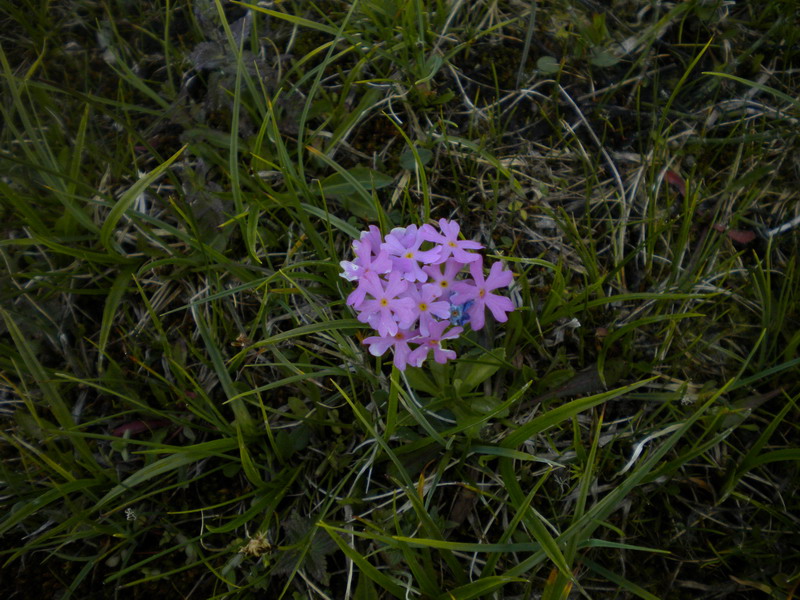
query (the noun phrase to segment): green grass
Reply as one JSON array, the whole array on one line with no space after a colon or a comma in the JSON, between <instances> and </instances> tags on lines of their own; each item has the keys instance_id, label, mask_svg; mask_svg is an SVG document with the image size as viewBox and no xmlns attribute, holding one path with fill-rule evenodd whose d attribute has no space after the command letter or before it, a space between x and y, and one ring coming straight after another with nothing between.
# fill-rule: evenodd
<instances>
[{"instance_id":1,"label":"green grass","mask_svg":"<svg viewBox=\"0 0 800 600\"><path fill-rule=\"evenodd\" d=\"M772 0L761 5L693 0L669 5L617 2L605 14L600 3L380 0L261 3L58 2L0 2L0 220L0 589L7 597L110 598L459 598L713 598L792 597L800 585L798 436L800 283L797 213L800 71L796 2ZM459 341L457 362L398 372L359 343L367 333L344 303L349 283L339 277L339 260L350 259L350 241L370 224L389 228L456 217L466 237L476 239L515 272L513 315Z\"/></svg>"}]
</instances>

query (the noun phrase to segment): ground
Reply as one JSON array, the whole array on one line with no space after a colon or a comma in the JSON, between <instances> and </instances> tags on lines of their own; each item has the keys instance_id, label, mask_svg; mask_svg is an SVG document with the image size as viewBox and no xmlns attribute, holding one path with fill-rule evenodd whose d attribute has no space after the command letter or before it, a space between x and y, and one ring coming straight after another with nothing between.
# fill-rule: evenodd
<instances>
[{"instance_id":1,"label":"ground","mask_svg":"<svg viewBox=\"0 0 800 600\"><path fill-rule=\"evenodd\" d=\"M25 0L0 4L1 115L0 172L0 590L9 598L427 598L788 598L800 585L798 530L799 237L800 6L795 1L723 2L371 0L275 3ZM514 277L503 293L515 306L506 323L492 319L448 342L458 359L399 370L360 343L374 333L345 302L354 285L339 275L361 231L435 223L456 219L463 239L480 242L485 266L498 260Z\"/></svg>"}]
</instances>

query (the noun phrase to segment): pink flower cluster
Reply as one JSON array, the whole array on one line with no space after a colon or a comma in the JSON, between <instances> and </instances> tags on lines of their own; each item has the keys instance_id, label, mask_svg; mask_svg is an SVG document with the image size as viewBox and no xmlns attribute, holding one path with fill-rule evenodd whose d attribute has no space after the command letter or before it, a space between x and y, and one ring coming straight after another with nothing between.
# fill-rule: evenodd
<instances>
[{"instance_id":1,"label":"pink flower cluster","mask_svg":"<svg viewBox=\"0 0 800 600\"><path fill-rule=\"evenodd\" d=\"M352 244L356 257L354 261L341 261L342 277L357 284L357 288L347 297L347 303L357 311L359 320L375 329L378 335L363 339L371 354L381 357L391 346L394 354L394 366L403 371L407 365L421 366L432 349L435 362L444 363L456 357L455 351L442 348L442 341L456 338L462 333L464 324L468 322L474 331L484 327L486 308L500 322L508 321L506 313L513 311L513 303L506 297L493 293L496 289L507 287L512 280L512 274L497 261L491 265L488 278L484 278L482 255L472 251L484 248L480 243L459 239L460 226L457 222L440 219L438 230L430 225L395 228L384 239L377 227L371 226ZM468 267L469 277L458 279L464 267Z\"/></svg>"}]
</instances>

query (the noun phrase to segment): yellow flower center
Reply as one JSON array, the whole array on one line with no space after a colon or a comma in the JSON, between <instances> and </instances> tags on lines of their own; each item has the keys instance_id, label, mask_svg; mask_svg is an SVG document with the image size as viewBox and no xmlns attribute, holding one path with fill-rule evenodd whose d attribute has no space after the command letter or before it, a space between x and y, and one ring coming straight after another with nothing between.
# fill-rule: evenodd
<instances>
[{"instance_id":1,"label":"yellow flower center","mask_svg":"<svg viewBox=\"0 0 800 600\"><path fill-rule=\"evenodd\" d=\"M384 307L387 306L388 306L388 301L386 298L382 298L380 301L380 305Z\"/></svg>"},{"instance_id":2,"label":"yellow flower center","mask_svg":"<svg viewBox=\"0 0 800 600\"><path fill-rule=\"evenodd\" d=\"M403 256L408 259L412 259L414 257L413 252L408 252Z\"/></svg>"},{"instance_id":3,"label":"yellow flower center","mask_svg":"<svg viewBox=\"0 0 800 600\"><path fill-rule=\"evenodd\" d=\"M484 297L486 293L485 288L484 290L483 288L479 290L479 297L482 298Z\"/></svg>"},{"instance_id":4,"label":"yellow flower center","mask_svg":"<svg viewBox=\"0 0 800 600\"><path fill-rule=\"evenodd\" d=\"M428 305L425 303L420 303L419 306L420 311L424 311L423 312L428 310Z\"/></svg>"}]
</instances>

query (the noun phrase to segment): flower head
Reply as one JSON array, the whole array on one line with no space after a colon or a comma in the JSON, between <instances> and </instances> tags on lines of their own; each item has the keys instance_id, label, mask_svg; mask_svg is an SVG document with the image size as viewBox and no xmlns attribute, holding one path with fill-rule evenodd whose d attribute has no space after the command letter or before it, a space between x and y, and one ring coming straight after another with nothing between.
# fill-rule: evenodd
<instances>
[{"instance_id":1,"label":"flower head","mask_svg":"<svg viewBox=\"0 0 800 600\"><path fill-rule=\"evenodd\" d=\"M457 275L460 273L465 264L459 262L454 259L448 259L445 263L423 267L424 272L429 275L440 292L439 295L442 300L448 300L451 294L452 287L456 280Z\"/></svg>"},{"instance_id":2,"label":"flower head","mask_svg":"<svg viewBox=\"0 0 800 600\"><path fill-rule=\"evenodd\" d=\"M419 330L422 335L428 335L430 326L436 322L436 318L441 319L449 319L450 309L449 301L437 300L440 290L435 284L425 284L420 286L410 286L407 290L407 295L414 300L415 307L419 320Z\"/></svg>"},{"instance_id":3,"label":"flower head","mask_svg":"<svg viewBox=\"0 0 800 600\"><path fill-rule=\"evenodd\" d=\"M480 259L480 255L468 252L468 250L477 250L483 248L481 244L477 242L466 240L459 240L460 225L454 221L449 221L445 219L439 219L439 226L442 233L437 233L433 226L427 224L420 228L420 236L425 240L433 242L441 245L441 252L437 262L442 263L446 261L451 255L458 261L466 264Z\"/></svg>"},{"instance_id":4,"label":"flower head","mask_svg":"<svg viewBox=\"0 0 800 600\"><path fill-rule=\"evenodd\" d=\"M368 323L377 330L380 336L395 335L400 327L406 328L413 324L416 319L413 300L406 296L399 296L408 287L408 282L402 280L399 272L391 272L385 288L381 279L374 273L370 273L365 276L366 282L366 292L373 297L363 301L359 308L362 312L357 316L358 320L364 323Z\"/></svg>"},{"instance_id":5,"label":"flower head","mask_svg":"<svg viewBox=\"0 0 800 600\"><path fill-rule=\"evenodd\" d=\"M450 325L448 321L441 321L433 324L430 329L428 336L421 337L416 340L419 346L408 355L408 363L417 367L421 366L431 350L434 352L434 360L438 363L443 364L452 359L456 358L456 354L453 350L449 350L442 348L441 342L445 340L456 338L463 331L463 327L453 327L446 332L445 331Z\"/></svg>"},{"instance_id":6,"label":"flower head","mask_svg":"<svg viewBox=\"0 0 800 600\"><path fill-rule=\"evenodd\" d=\"M353 261L341 261L342 277L357 284L355 289L348 295L346 303L357 312L357 319L373 328L378 333L363 340L373 356L382 356L391 347L395 367L403 371L408 365L421 366L432 351L435 362L444 363L456 357L455 351L441 347L443 341L458 338L467 322L474 331L483 327L487 307L498 321L505 321L513 306L509 299L491 292L508 285L513 275L498 262L491 266L488 278L483 277L483 257L474 251L483 248L478 242L459 240L460 228L457 222L440 219L438 232L433 226L394 228L384 239L376 226L370 226L352 245L355 256ZM471 279L458 279L467 264Z\"/></svg>"},{"instance_id":7,"label":"flower head","mask_svg":"<svg viewBox=\"0 0 800 600\"><path fill-rule=\"evenodd\" d=\"M351 281L358 281L358 287L347 297L347 304L357 308L363 301L367 292L365 284L369 273L386 274L391 270L392 264L387 254L383 250L374 255L372 243L367 237L359 241L353 241L353 247L357 257L353 262L345 261L340 262L343 272L339 275Z\"/></svg>"},{"instance_id":8,"label":"flower head","mask_svg":"<svg viewBox=\"0 0 800 600\"><path fill-rule=\"evenodd\" d=\"M369 347L369 352L374 356L382 356L390 346L393 350L394 356L393 363L400 371L405 370L407 364L407 360L411 350L409 342L415 341L419 332L415 330L401 329L395 335L379 336L372 336L364 339L363 343Z\"/></svg>"},{"instance_id":9,"label":"flower head","mask_svg":"<svg viewBox=\"0 0 800 600\"><path fill-rule=\"evenodd\" d=\"M474 301L468 311L471 326L473 330L480 330L485 324L485 308L489 309L496 320L500 322L508 321L506 313L513 311L514 307L510 299L506 297L491 293L495 289L508 286L513 278L512 272L503 269L503 265L499 262L492 264L488 278L484 280L482 265L482 261L477 261L470 264L470 271L473 281L464 281L454 284L453 289L455 293L451 299L454 304L463 304L469 301Z\"/></svg>"},{"instance_id":10,"label":"flower head","mask_svg":"<svg viewBox=\"0 0 800 600\"><path fill-rule=\"evenodd\" d=\"M410 282L423 282L427 280L427 275L422 269L419 263L428 264L436 262L441 252L438 247L425 251L419 250L424 240L419 234L416 226L412 225L406 228L395 228L386 237L386 241L381 245L381 249L386 251L391 256L394 267L402 273L404 278Z\"/></svg>"}]
</instances>

